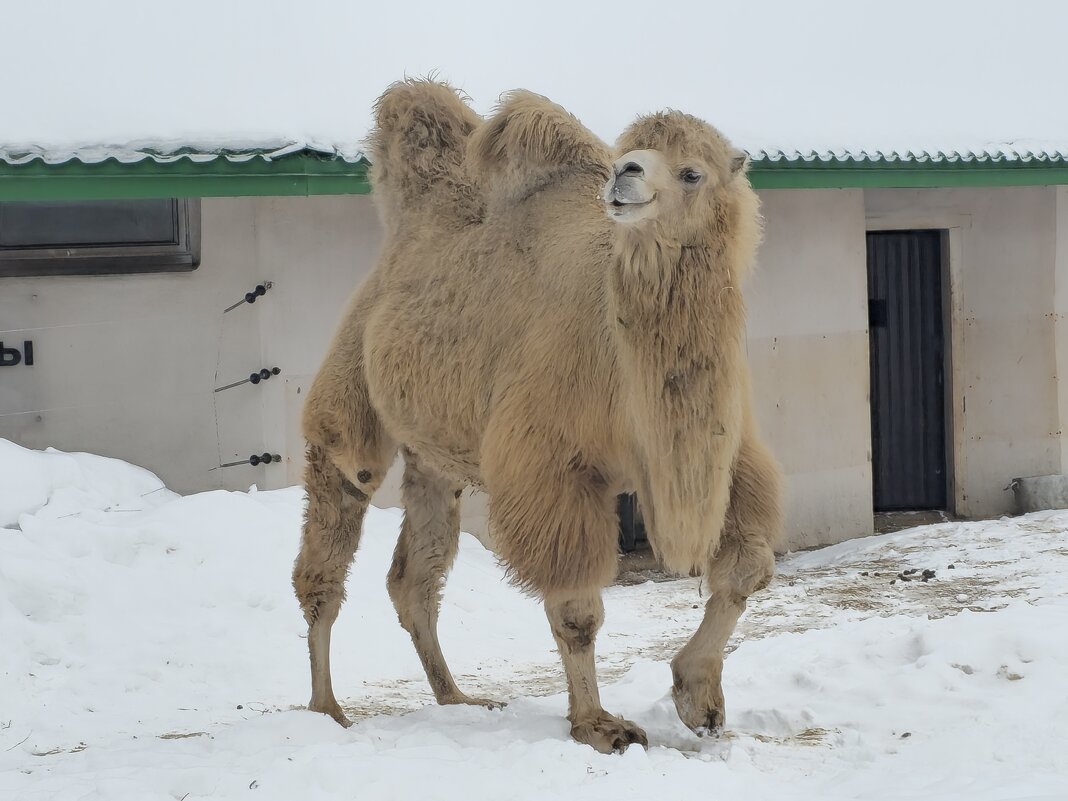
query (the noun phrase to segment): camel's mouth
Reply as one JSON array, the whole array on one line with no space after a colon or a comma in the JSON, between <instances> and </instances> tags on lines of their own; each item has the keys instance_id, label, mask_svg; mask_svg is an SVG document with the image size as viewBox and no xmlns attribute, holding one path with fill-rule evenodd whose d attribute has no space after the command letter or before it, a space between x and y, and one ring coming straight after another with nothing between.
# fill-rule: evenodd
<instances>
[{"instance_id":1,"label":"camel's mouth","mask_svg":"<svg viewBox=\"0 0 1068 801\"><path fill-rule=\"evenodd\" d=\"M641 212L650 207L657 197L657 192L650 187L643 178L626 175L621 175L610 179L605 185L602 196L606 206L606 211L611 218L620 221L638 218L642 216Z\"/></svg>"},{"instance_id":2,"label":"camel's mouth","mask_svg":"<svg viewBox=\"0 0 1068 801\"><path fill-rule=\"evenodd\" d=\"M610 214L616 215L620 215L646 207L654 201L655 197L647 201L623 201L617 198L612 199L608 204Z\"/></svg>"},{"instance_id":3,"label":"camel's mouth","mask_svg":"<svg viewBox=\"0 0 1068 801\"><path fill-rule=\"evenodd\" d=\"M606 203L606 212L611 219L622 222L631 221L642 219L647 215L643 214L656 200L655 193L650 199L642 201L634 200L623 200L617 197L613 198Z\"/></svg>"},{"instance_id":4,"label":"camel's mouth","mask_svg":"<svg viewBox=\"0 0 1068 801\"><path fill-rule=\"evenodd\" d=\"M654 193L653 197L647 200L625 200L618 197L612 198L609 205L615 208L636 207L648 205L656 199L656 195Z\"/></svg>"}]
</instances>

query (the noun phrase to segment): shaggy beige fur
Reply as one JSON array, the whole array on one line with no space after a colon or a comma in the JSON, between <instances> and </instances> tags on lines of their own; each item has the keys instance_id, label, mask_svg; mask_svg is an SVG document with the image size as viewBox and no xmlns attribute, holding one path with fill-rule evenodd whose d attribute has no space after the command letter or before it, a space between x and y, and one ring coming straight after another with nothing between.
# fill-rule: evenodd
<instances>
[{"instance_id":1,"label":"shaggy beige fur","mask_svg":"<svg viewBox=\"0 0 1068 801\"><path fill-rule=\"evenodd\" d=\"M703 625L673 662L675 701L683 721L697 730L723 725L721 680L723 648L749 596L773 575L772 545L780 529L778 472L754 431L743 345L744 309L739 284L753 260L760 233L758 202L745 176L745 158L708 124L675 111L641 118L623 133L615 155L565 110L530 92L515 92L484 122L447 85L411 80L392 86L378 102L371 146L373 187L387 235L379 265L352 300L304 406L309 506L293 583L308 621L313 690L310 707L347 723L330 687L329 640L367 503L401 446L406 457L405 521L388 584L402 624L409 631L439 703L490 703L464 697L450 675L437 640L436 624L441 585L457 548L459 490L473 484L490 493L490 530L515 583L541 597L568 676L572 736L605 752L647 741L639 726L604 712L598 696L592 648L603 614L599 593L617 571L616 494L638 491L654 548L668 567L681 573L707 573L711 596Z\"/></svg>"}]
</instances>

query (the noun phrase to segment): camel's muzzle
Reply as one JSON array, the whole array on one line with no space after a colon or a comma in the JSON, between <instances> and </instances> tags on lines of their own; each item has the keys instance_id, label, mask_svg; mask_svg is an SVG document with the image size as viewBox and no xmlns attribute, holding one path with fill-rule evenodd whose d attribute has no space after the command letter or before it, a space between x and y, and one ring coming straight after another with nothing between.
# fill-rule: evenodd
<instances>
[{"instance_id":1,"label":"camel's muzzle","mask_svg":"<svg viewBox=\"0 0 1068 801\"><path fill-rule=\"evenodd\" d=\"M636 212L647 207L650 203L656 199L656 193L641 179L635 179L622 177L608 180L603 193L603 197L608 215L617 220L624 220L635 216Z\"/></svg>"},{"instance_id":2,"label":"camel's muzzle","mask_svg":"<svg viewBox=\"0 0 1068 801\"><path fill-rule=\"evenodd\" d=\"M644 204L655 198L655 194L642 178L619 177L610 181L606 188L605 195L606 202L613 205Z\"/></svg>"},{"instance_id":3,"label":"camel's muzzle","mask_svg":"<svg viewBox=\"0 0 1068 801\"><path fill-rule=\"evenodd\" d=\"M620 158L613 166L613 175L605 184L602 195L609 216L617 220L636 219L645 215L637 214L638 210L646 207L656 199L656 191L647 179L649 172L647 162L651 155L648 151L633 151Z\"/></svg>"}]
</instances>

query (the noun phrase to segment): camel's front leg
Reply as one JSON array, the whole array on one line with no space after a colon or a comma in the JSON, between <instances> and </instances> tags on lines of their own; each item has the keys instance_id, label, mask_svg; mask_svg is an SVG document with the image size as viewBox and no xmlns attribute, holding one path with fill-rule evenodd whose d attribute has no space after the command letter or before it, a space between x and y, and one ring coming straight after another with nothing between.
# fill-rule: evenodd
<instances>
[{"instance_id":1,"label":"camel's front leg","mask_svg":"<svg viewBox=\"0 0 1068 801\"><path fill-rule=\"evenodd\" d=\"M696 633L672 661L674 701L681 720L698 734L721 730L726 720L722 680L724 650L750 595L767 585L774 573L774 555L771 544L778 537L781 524L778 469L761 444L750 436L745 438L735 462L730 504L719 549L709 564L706 583L710 595L703 620Z\"/></svg>"},{"instance_id":2,"label":"camel's front leg","mask_svg":"<svg viewBox=\"0 0 1068 801\"><path fill-rule=\"evenodd\" d=\"M546 613L563 662L568 684L571 734L576 740L590 745L602 753L623 752L631 743L638 743L647 748L648 742L644 731L634 723L609 714L602 708L596 678L594 649L596 634L603 622L604 612L599 590L580 594L550 597L545 603Z\"/></svg>"},{"instance_id":3,"label":"camel's front leg","mask_svg":"<svg viewBox=\"0 0 1068 801\"><path fill-rule=\"evenodd\" d=\"M725 703L722 688L724 649L746 605L745 597L725 587L713 589L711 598L706 605L705 616L698 630L672 661L673 683L672 695L680 718L689 728L700 734L721 732L725 721Z\"/></svg>"}]
</instances>

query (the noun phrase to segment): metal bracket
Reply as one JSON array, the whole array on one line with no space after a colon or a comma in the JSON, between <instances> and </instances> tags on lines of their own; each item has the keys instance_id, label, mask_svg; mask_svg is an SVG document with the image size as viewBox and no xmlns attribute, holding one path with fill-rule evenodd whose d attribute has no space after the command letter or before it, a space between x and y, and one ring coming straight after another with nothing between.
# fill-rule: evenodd
<instances>
[{"instance_id":1,"label":"metal bracket","mask_svg":"<svg viewBox=\"0 0 1068 801\"><path fill-rule=\"evenodd\" d=\"M223 464L214 469L224 468L249 464L255 466L262 464L281 463L282 457L278 454L271 454L266 452L262 454L253 454L248 459L230 463Z\"/></svg>"},{"instance_id":2,"label":"metal bracket","mask_svg":"<svg viewBox=\"0 0 1068 801\"><path fill-rule=\"evenodd\" d=\"M216 393L248 383L255 384L268 380L273 375L279 375L281 371L279 367L263 368L257 372L252 373L248 378L223 386L219 387L214 390Z\"/></svg>"},{"instance_id":3,"label":"metal bracket","mask_svg":"<svg viewBox=\"0 0 1068 801\"><path fill-rule=\"evenodd\" d=\"M273 281L264 281L256 286L253 290L245 294L244 298L224 309L224 314L229 312L243 304L253 304L258 297L262 297L269 290L273 287Z\"/></svg>"}]
</instances>

